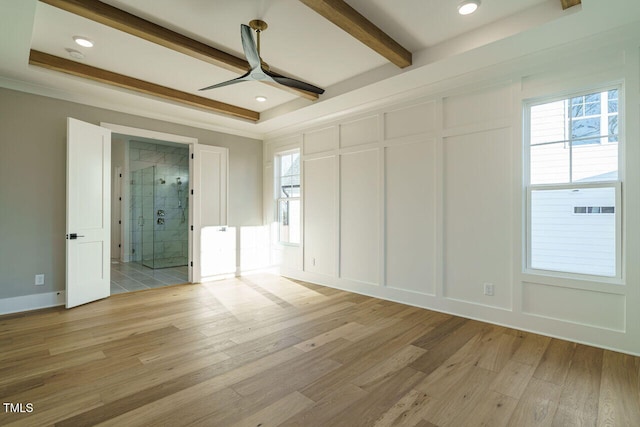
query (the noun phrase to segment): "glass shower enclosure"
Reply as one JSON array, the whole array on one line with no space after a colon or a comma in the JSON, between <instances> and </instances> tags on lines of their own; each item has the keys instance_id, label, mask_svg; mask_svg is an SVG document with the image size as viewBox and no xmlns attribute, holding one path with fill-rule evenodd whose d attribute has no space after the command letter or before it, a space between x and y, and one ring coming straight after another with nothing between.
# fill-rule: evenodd
<instances>
[{"instance_id":1,"label":"glass shower enclosure","mask_svg":"<svg viewBox=\"0 0 640 427\"><path fill-rule=\"evenodd\" d=\"M163 268L187 265L188 253L188 176L182 176L171 166L155 165L131 172L131 199L132 259L150 268Z\"/></svg>"}]
</instances>

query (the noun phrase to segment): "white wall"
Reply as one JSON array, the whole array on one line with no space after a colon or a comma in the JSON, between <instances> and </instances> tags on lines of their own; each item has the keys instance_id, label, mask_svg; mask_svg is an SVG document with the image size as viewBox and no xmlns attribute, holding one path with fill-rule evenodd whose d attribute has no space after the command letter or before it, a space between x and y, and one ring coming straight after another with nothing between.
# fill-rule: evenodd
<instances>
[{"instance_id":1,"label":"white wall","mask_svg":"<svg viewBox=\"0 0 640 427\"><path fill-rule=\"evenodd\" d=\"M300 127L265 140L265 213L271 213L272 157L282 147L299 147L303 154L303 244L298 247L276 247L274 261L280 264L282 274L307 281L604 347L640 354L640 317L638 208L640 188L640 156L638 124L640 99L639 44L635 36L623 41L588 40L426 86L420 93L412 93L384 106L346 113L341 117ZM524 273L525 188L523 182L523 102L530 99L560 95L614 82L624 82L626 121L623 127L621 178L623 182L624 279L598 282ZM493 283L495 296L484 296L483 284ZM275 217L266 215L268 223Z\"/></svg>"}]
</instances>

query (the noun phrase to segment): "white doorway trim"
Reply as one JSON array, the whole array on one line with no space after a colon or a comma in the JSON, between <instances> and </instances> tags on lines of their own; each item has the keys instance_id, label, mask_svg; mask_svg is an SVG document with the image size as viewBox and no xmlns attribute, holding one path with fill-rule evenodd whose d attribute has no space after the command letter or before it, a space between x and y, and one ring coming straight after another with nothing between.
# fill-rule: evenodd
<instances>
[{"instance_id":1,"label":"white doorway trim","mask_svg":"<svg viewBox=\"0 0 640 427\"><path fill-rule=\"evenodd\" d=\"M100 126L110 129L114 133L123 134L125 135L171 142L187 144L197 144L199 139L190 137L166 133L149 130L114 124L104 122L100 122Z\"/></svg>"},{"instance_id":2,"label":"white doorway trim","mask_svg":"<svg viewBox=\"0 0 640 427\"><path fill-rule=\"evenodd\" d=\"M111 130L113 134L120 134L130 136L189 145L189 149L190 157L194 150L194 145L198 144L198 139L191 137L160 132L144 129L109 123L101 122L100 126ZM193 234L190 230L188 237L189 254L188 259L188 278L189 282L193 282L193 260L200 257L199 248L194 246ZM200 229L194 224L193 205L193 197L189 197L189 228ZM128 149L125 152L125 168L122 173L125 177L129 175L128 164ZM189 165L190 183L191 191L193 188L193 181L191 178L193 175L193 163L190 159ZM128 197L129 192L125 190L123 196Z\"/></svg>"}]
</instances>

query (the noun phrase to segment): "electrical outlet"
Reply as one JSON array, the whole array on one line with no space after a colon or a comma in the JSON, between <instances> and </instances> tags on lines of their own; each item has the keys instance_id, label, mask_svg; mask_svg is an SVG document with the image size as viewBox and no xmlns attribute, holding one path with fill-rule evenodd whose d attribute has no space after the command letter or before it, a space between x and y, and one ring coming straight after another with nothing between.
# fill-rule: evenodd
<instances>
[{"instance_id":1,"label":"electrical outlet","mask_svg":"<svg viewBox=\"0 0 640 427\"><path fill-rule=\"evenodd\" d=\"M484 291L484 295L489 296L494 296L494 284L490 283L484 283L483 285Z\"/></svg>"},{"instance_id":2,"label":"electrical outlet","mask_svg":"<svg viewBox=\"0 0 640 427\"><path fill-rule=\"evenodd\" d=\"M43 274L39 274L35 275L35 285L39 286L44 285L45 281L45 275Z\"/></svg>"}]
</instances>

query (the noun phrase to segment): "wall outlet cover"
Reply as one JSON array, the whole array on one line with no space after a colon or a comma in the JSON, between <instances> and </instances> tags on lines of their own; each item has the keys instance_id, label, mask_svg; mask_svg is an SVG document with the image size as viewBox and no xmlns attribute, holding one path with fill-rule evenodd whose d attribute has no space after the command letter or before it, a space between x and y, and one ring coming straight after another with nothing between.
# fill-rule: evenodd
<instances>
[{"instance_id":1,"label":"wall outlet cover","mask_svg":"<svg viewBox=\"0 0 640 427\"><path fill-rule=\"evenodd\" d=\"M494 285L491 283L484 283L483 285L484 291L484 295L489 296L494 296Z\"/></svg>"},{"instance_id":2,"label":"wall outlet cover","mask_svg":"<svg viewBox=\"0 0 640 427\"><path fill-rule=\"evenodd\" d=\"M39 274L35 275L35 285L39 286L44 285L45 281L45 275L43 274Z\"/></svg>"}]
</instances>

